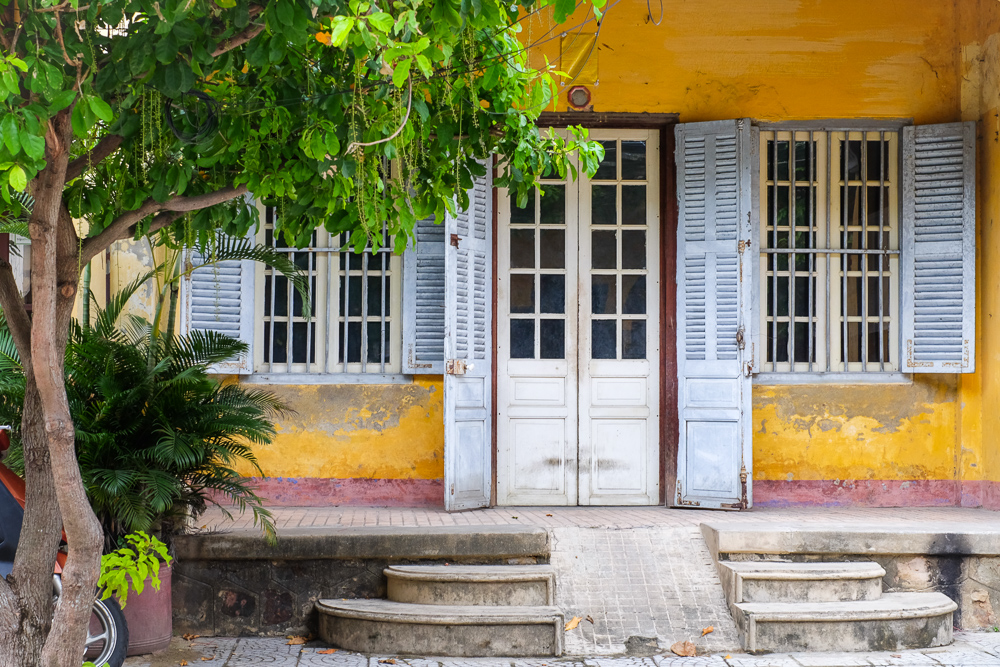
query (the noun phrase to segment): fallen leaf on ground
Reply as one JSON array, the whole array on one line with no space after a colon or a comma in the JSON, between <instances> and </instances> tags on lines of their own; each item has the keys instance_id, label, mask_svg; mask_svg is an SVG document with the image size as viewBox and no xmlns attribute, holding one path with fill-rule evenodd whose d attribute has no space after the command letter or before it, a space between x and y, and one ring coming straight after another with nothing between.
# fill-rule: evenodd
<instances>
[{"instance_id":1,"label":"fallen leaf on ground","mask_svg":"<svg viewBox=\"0 0 1000 667\"><path fill-rule=\"evenodd\" d=\"M565 631L569 631L577 628L582 618L574 616L572 619L565 624Z\"/></svg>"},{"instance_id":2,"label":"fallen leaf on ground","mask_svg":"<svg viewBox=\"0 0 1000 667\"><path fill-rule=\"evenodd\" d=\"M594 624L594 620L593 620L592 616L588 615L587 617L586 615L586 620L592 624Z\"/></svg>"},{"instance_id":3,"label":"fallen leaf on ground","mask_svg":"<svg viewBox=\"0 0 1000 667\"><path fill-rule=\"evenodd\" d=\"M182 635L182 639L189 641L200 637L200 635L187 633L189 634L184 634Z\"/></svg>"},{"instance_id":4,"label":"fallen leaf on ground","mask_svg":"<svg viewBox=\"0 0 1000 667\"><path fill-rule=\"evenodd\" d=\"M710 633L714 632L714 626L710 625L702 630L702 636L704 636Z\"/></svg>"},{"instance_id":5,"label":"fallen leaf on ground","mask_svg":"<svg viewBox=\"0 0 1000 667\"><path fill-rule=\"evenodd\" d=\"M544 516L551 517L554 515L550 513L548 513Z\"/></svg>"},{"instance_id":6,"label":"fallen leaf on ground","mask_svg":"<svg viewBox=\"0 0 1000 667\"><path fill-rule=\"evenodd\" d=\"M900 658L903 656L900 654L891 654L890 658L891 657L896 658Z\"/></svg>"},{"instance_id":7,"label":"fallen leaf on ground","mask_svg":"<svg viewBox=\"0 0 1000 667\"><path fill-rule=\"evenodd\" d=\"M307 638L303 636L288 636L289 641L285 645L301 645L306 643Z\"/></svg>"},{"instance_id":8,"label":"fallen leaf on ground","mask_svg":"<svg viewBox=\"0 0 1000 667\"><path fill-rule=\"evenodd\" d=\"M727 660L731 659L731 655L727 654L727 655L723 658Z\"/></svg>"},{"instance_id":9,"label":"fallen leaf on ground","mask_svg":"<svg viewBox=\"0 0 1000 667\"><path fill-rule=\"evenodd\" d=\"M680 642L680 641L673 644L669 649L678 656L687 657L692 657L696 655L696 650L692 641L686 641Z\"/></svg>"},{"instance_id":10,"label":"fallen leaf on ground","mask_svg":"<svg viewBox=\"0 0 1000 667\"><path fill-rule=\"evenodd\" d=\"M315 651L319 654L323 654L327 655L336 653L338 649L329 648L331 649L327 649Z\"/></svg>"},{"instance_id":11,"label":"fallen leaf on ground","mask_svg":"<svg viewBox=\"0 0 1000 667\"><path fill-rule=\"evenodd\" d=\"M513 516L510 518L514 519L518 519L520 517L516 516Z\"/></svg>"},{"instance_id":12,"label":"fallen leaf on ground","mask_svg":"<svg viewBox=\"0 0 1000 667\"><path fill-rule=\"evenodd\" d=\"M179 663L180 667L186 667L188 664L189 663L185 660L181 660Z\"/></svg>"},{"instance_id":13,"label":"fallen leaf on ground","mask_svg":"<svg viewBox=\"0 0 1000 667\"><path fill-rule=\"evenodd\" d=\"M392 664L392 665L396 664L396 660L394 659L380 659L379 662L381 664Z\"/></svg>"}]
</instances>

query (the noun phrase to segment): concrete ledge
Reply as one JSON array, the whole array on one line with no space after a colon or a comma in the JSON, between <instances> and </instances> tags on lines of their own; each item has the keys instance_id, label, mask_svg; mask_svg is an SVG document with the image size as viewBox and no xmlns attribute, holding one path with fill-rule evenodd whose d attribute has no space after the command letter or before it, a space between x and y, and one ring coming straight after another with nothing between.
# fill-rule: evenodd
<instances>
[{"instance_id":1,"label":"concrete ledge","mask_svg":"<svg viewBox=\"0 0 1000 667\"><path fill-rule=\"evenodd\" d=\"M877 554L950 555L960 556L971 555L991 556L1000 555L1000 522L987 524L922 522L919 527L902 527L885 524L855 524L846 529L842 524L828 526L813 524L759 524L716 522L702 524L702 531L711 552L716 559L721 554L751 553L756 554Z\"/></svg>"},{"instance_id":2,"label":"concrete ledge","mask_svg":"<svg viewBox=\"0 0 1000 667\"><path fill-rule=\"evenodd\" d=\"M354 560L365 559L491 559L543 556L549 555L548 532L542 528L514 526L406 527L332 527L288 529L280 531L278 544L270 547L259 533L247 531L179 536L173 541L177 561L206 560L299 560L332 559Z\"/></svg>"}]
</instances>

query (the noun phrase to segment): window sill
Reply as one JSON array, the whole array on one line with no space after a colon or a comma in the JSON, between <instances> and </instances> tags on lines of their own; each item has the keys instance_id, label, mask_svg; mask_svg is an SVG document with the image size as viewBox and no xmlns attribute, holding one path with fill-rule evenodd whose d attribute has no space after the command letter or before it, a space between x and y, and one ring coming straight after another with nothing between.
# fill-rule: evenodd
<instances>
[{"instance_id":1,"label":"window sill","mask_svg":"<svg viewBox=\"0 0 1000 667\"><path fill-rule=\"evenodd\" d=\"M240 380L245 383L256 384L291 385L334 385L389 384L411 384L414 376L408 374L376 373L255 373L250 375L240 376Z\"/></svg>"},{"instance_id":2,"label":"window sill","mask_svg":"<svg viewBox=\"0 0 1000 667\"><path fill-rule=\"evenodd\" d=\"M846 385L853 384L912 384L912 374L899 372L857 372L835 373L804 372L802 373L760 373L753 376L753 382L754 386L765 385L793 385L836 384Z\"/></svg>"}]
</instances>

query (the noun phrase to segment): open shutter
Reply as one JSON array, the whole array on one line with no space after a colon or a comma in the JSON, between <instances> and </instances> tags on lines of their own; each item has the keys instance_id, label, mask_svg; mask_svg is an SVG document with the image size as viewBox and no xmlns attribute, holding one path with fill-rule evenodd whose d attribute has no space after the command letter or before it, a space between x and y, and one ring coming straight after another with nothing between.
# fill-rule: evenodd
<instances>
[{"instance_id":1,"label":"open shutter","mask_svg":"<svg viewBox=\"0 0 1000 667\"><path fill-rule=\"evenodd\" d=\"M679 415L678 484L673 502L677 505L732 509L749 506L751 497L751 392L749 338L752 320L752 280L751 170L755 164L749 119L677 125L676 134L679 215L677 245L678 258L677 335Z\"/></svg>"},{"instance_id":2,"label":"open shutter","mask_svg":"<svg viewBox=\"0 0 1000 667\"><path fill-rule=\"evenodd\" d=\"M490 505L492 483L491 372L492 344L492 164L487 164L487 175L477 179L471 192L469 208L455 216L448 216L446 223L445 272L446 281L444 350L445 354L444 400L445 447L444 452L445 484L445 509L452 511Z\"/></svg>"},{"instance_id":3,"label":"open shutter","mask_svg":"<svg viewBox=\"0 0 1000 667\"><path fill-rule=\"evenodd\" d=\"M189 251L187 259L195 268L181 283L181 296L180 329L183 334L195 330L212 330L240 339L250 346L248 352L237 359L212 366L212 371L222 374L249 374L253 372L254 295L255 265L251 260L235 260L206 265L206 258L196 251Z\"/></svg>"},{"instance_id":4,"label":"open shutter","mask_svg":"<svg viewBox=\"0 0 1000 667\"><path fill-rule=\"evenodd\" d=\"M918 373L972 373L975 364L975 122L905 127L903 133L903 205L901 267L902 307L901 320L903 371Z\"/></svg>"},{"instance_id":5,"label":"open shutter","mask_svg":"<svg viewBox=\"0 0 1000 667\"><path fill-rule=\"evenodd\" d=\"M445 275L445 224L435 224L433 217L417 221L414 230L415 239L404 254L403 319L403 356L402 369L404 373L419 374L442 374L444 369Z\"/></svg>"}]
</instances>

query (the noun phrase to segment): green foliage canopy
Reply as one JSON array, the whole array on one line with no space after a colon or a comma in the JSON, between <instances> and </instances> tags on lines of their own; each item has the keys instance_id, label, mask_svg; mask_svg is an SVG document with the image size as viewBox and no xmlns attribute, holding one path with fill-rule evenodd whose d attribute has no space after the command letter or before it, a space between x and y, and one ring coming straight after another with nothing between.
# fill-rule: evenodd
<instances>
[{"instance_id":1,"label":"green foliage canopy","mask_svg":"<svg viewBox=\"0 0 1000 667\"><path fill-rule=\"evenodd\" d=\"M184 0L0 0L0 213L19 209L12 192L24 190L46 162L47 124L61 110L71 110L74 143L64 202L73 216L87 218L91 237L132 213L128 236L148 232L154 213L191 206L164 219L179 241L204 240L213 229L242 236L256 220L256 211L245 198L234 197L220 205L193 208L212 193L244 187L258 199L277 204L288 241L304 246L315 227L351 234L352 245L396 243L399 251L415 221L467 203L464 192L492 154L504 156L495 184L510 187L524 200L542 175L567 173L570 152L579 151L584 169L595 170L603 150L577 129L570 141L540 133L533 122L555 91L552 68L533 70L518 36L523 17L553 4L557 21L576 9L573 0ZM591 0L597 15L605 0Z\"/></svg>"}]
</instances>

